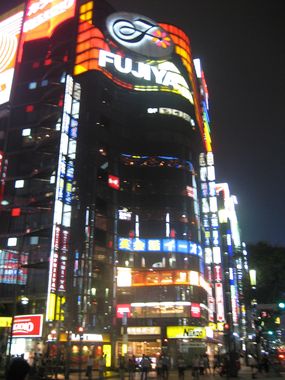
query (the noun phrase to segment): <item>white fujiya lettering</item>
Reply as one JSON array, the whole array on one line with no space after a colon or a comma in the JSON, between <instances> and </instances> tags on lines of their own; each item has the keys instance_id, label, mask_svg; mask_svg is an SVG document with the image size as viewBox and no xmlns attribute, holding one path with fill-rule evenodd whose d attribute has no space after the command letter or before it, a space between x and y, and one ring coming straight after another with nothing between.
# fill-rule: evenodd
<instances>
[{"instance_id":1,"label":"white fujiya lettering","mask_svg":"<svg viewBox=\"0 0 285 380\"><path fill-rule=\"evenodd\" d=\"M172 69L177 70L177 72L170 71L163 69L141 62L134 62L129 58L123 58L119 55L104 50L100 50L99 54L99 58L98 65L101 67L105 67L109 64L113 64L116 70L124 74L128 74L131 73L134 77L138 78L142 78L148 81L152 81L152 74L156 83L156 84L163 85L167 87L171 87L175 90L181 95L187 99L193 104L193 98L187 83L174 64L172 64ZM133 66L138 65L135 67Z\"/></svg>"},{"instance_id":2,"label":"white fujiya lettering","mask_svg":"<svg viewBox=\"0 0 285 380\"><path fill-rule=\"evenodd\" d=\"M123 68L122 61L122 57L118 55L115 55L114 64L115 68L120 72L124 74L127 74L131 72L132 68L132 61L130 58L126 58L124 63L124 67Z\"/></svg>"},{"instance_id":3,"label":"white fujiya lettering","mask_svg":"<svg viewBox=\"0 0 285 380\"><path fill-rule=\"evenodd\" d=\"M114 63L114 61L116 54L111 53L104 50L100 50L99 56L98 65L102 67L106 67L107 65L107 63Z\"/></svg>"},{"instance_id":4,"label":"white fujiya lettering","mask_svg":"<svg viewBox=\"0 0 285 380\"><path fill-rule=\"evenodd\" d=\"M134 70L134 69L131 71L132 75L138 78L143 78L146 80L150 81L151 79L151 74L150 65L146 64L145 64L142 62L138 62L137 65L137 70Z\"/></svg>"},{"instance_id":5,"label":"white fujiya lettering","mask_svg":"<svg viewBox=\"0 0 285 380\"><path fill-rule=\"evenodd\" d=\"M159 84L163 84L163 78L165 77L166 73L166 71L164 70L160 70L156 67L154 66L150 66L151 68L152 73L154 74L156 83Z\"/></svg>"}]
</instances>

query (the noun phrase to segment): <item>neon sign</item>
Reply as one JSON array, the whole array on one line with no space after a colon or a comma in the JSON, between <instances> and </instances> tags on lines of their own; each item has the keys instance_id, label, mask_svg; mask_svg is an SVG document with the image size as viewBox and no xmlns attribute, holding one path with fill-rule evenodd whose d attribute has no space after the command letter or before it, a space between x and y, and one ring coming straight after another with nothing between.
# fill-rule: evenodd
<instances>
[{"instance_id":1,"label":"neon sign","mask_svg":"<svg viewBox=\"0 0 285 380\"><path fill-rule=\"evenodd\" d=\"M43 38L50 37L57 26L64 21L74 16L76 0L30 0L28 4L27 11L25 17L23 29L25 36L24 40L27 41Z\"/></svg>"},{"instance_id":2,"label":"neon sign","mask_svg":"<svg viewBox=\"0 0 285 380\"><path fill-rule=\"evenodd\" d=\"M162 86L169 87L187 99L193 104L193 98L187 83L176 66L171 62L161 62L155 65L151 65L147 63L134 61L130 58L125 58L117 54L101 49L99 52L99 58L98 63L99 67L113 69L123 74L130 74L135 79L142 79L146 81L155 83Z\"/></svg>"},{"instance_id":3,"label":"neon sign","mask_svg":"<svg viewBox=\"0 0 285 380\"><path fill-rule=\"evenodd\" d=\"M202 256L202 250L201 246L193 242L187 240L167 239L151 239L129 238L119 237L118 240L118 250L141 252L175 252L188 254Z\"/></svg>"},{"instance_id":4,"label":"neon sign","mask_svg":"<svg viewBox=\"0 0 285 380\"><path fill-rule=\"evenodd\" d=\"M164 58L173 53L173 43L168 33L156 23L152 20L144 16L125 12L118 12L109 16L106 21L106 25L109 32L113 39L121 45L137 53L154 58Z\"/></svg>"},{"instance_id":5,"label":"neon sign","mask_svg":"<svg viewBox=\"0 0 285 380\"><path fill-rule=\"evenodd\" d=\"M23 16L23 11L20 11L10 17L3 20L0 24L0 105L5 103L9 101L12 85L16 56Z\"/></svg>"},{"instance_id":6,"label":"neon sign","mask_svg":"<svg viewBox=\"0 0 285 380\"><path fill-rule=\"evenodd\" d=\"M183 119L189 123L193 126L195 125L195 121L186 113L176 109L165 107L161 107L157 108L148 108L147 111L150 114L154 114L158 113L164 115L174 116Z\"/></svg>"}]
</instances>

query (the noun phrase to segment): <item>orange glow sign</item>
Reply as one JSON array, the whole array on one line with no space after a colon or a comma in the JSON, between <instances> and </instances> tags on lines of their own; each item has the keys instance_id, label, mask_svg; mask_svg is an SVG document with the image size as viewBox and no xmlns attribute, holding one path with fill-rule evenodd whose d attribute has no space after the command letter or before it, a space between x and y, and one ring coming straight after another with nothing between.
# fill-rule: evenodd
<instances>
[{"instance_id":1,"label":"orange glow sign","mask_svg":"<svg viewBox=\"0 0 285 380\"><path fill-rule=\"evenodd\" d=\"M16 57L21 29L22 22L23 16L23 11L15 8L15 14L7 18L3 17L3 21L0 21L0 105L5 103L9 101L10 97L14 73Z\"/></svg>"},{"instance_id":2,"label":"orange glow sign","mask_svg":"<svg viewBox=\"0 0 285 380\"><path fill-rule=\"evenodd\" d=\"M24 41L29 41L44 38L50 37L53 33L56 27L68 19L74 17L75 13L76 0L29 0L27 10L26 12L23 30L24 34Z\"/></svg>"}]
</instances>

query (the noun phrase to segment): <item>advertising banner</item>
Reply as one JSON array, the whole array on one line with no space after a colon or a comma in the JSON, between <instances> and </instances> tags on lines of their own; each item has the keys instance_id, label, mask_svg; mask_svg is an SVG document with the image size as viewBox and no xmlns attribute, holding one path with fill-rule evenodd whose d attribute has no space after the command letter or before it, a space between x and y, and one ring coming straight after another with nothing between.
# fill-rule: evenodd
<instances>
[{"instance_id":1,"label":"advertising banner","mask_svg":"<svg viewBox=\"0 0 285 380\"><path fill-rule=\"evenodd\" d=\"M43 315L41 314L35 314L33 315L22 315L16 316L14 317L13 326L13 338L22 337L20 338L26 337L30 338L31 337L41 337L42 335Z\"/></svg>"}]
</instances>

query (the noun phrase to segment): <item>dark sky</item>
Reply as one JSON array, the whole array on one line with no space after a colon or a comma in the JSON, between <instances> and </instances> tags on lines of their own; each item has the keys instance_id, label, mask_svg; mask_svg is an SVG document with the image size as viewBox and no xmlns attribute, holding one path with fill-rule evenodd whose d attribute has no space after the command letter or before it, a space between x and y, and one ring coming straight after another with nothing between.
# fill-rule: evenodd
<instances>
[{"instance_id":1,"label":"dark sky","mask_svg":"<svg viewBox=\"0 0 285 380\"><path fill-rule=\"evenodd\" d=\"M285 124L284 120L285 50L285 26L282 0L152 0L108 0L117 10L140 13L157 21L175 24L185 31L190 38L193 56L201 58L205 73L210 96L210 111L213 145L216 162L216 174L218 182L228 182L232 193L238 197L239 204L237 208L243 240L247 243L254 243L261 240L278 245L285 245L285 204L284 200L285 190ZM11 0L4 5L19 2Z\"/></svg>"}]
</instances>

